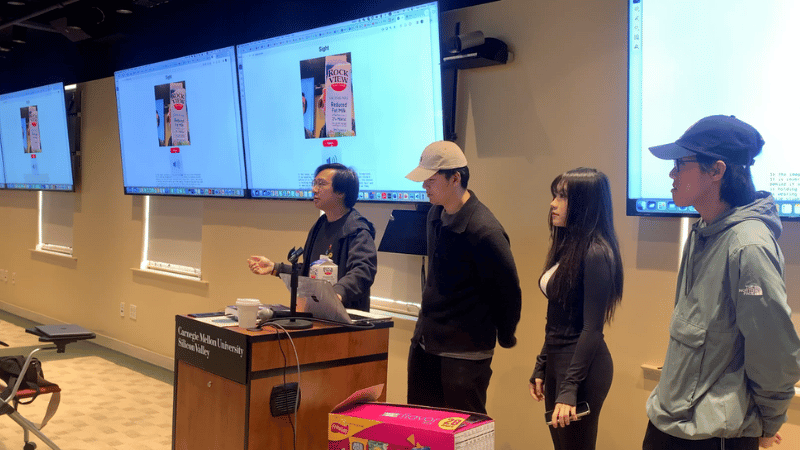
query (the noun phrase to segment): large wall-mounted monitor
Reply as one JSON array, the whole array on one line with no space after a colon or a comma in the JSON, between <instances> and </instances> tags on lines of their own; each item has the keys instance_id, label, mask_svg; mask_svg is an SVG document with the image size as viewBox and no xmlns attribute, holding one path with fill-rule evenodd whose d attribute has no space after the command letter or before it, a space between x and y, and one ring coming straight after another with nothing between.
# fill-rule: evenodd
<instances>
[{"instance_id":1,"label":"large wall-mounted monitor","mask_svg":"<svg viewBox=\"0 0 800 450\"><path fill-rule=\"evenodd\" d=\"M74 169L69 141L64 86L62 82L0 95L0 145L5 188L10 189L61 191L74 191Z\"/></svg>"},{"instance_id":2,"label":"large wall-mounted monitor","mask_svg":"<svg viewBox=\"0 0 800 450\"><path fill-rule=\"evenodd\" d=\"M257 198L300 199L311 197L311 185L316 166L328 162L338 162L354 168L359 174L361 188L360 201L421 202L428 200L420 184L407 180L404 176L418 165L420 154L426 145L443 137L438 4L434 2L237 46L239 78L248 180L251 196Z\"/></svg>"},{"instance_id":3,"label":"large wall-mounted monitor","mask_svg":"<svg viewBox=\"0 0 800 450\"><path fill-rule=\"evenodd\" d=\"M225 48L115 72L116 91L124 190L125 194L229 197L243 197L246 193L246 183L234 47Z\"/></svg>"},{"instance_id":4,"label":"large wall-mounted monitor","mask_svg":"<svg viewBox=\"0 0 800 450\"><path fill-rule=\"evenodd\" d=\"M761 0L740 0L732 7L731 2L722 0L698 1L629 0L629 75L628 180L627 213L631 215L697 215L694 209L677 207L672 201L670 171L674 163L655 158L647 149L652 146L673 142L699 118L716 114L733 115L758 129L766 143L751 169L756 189L773 192L782 218L800 218L800 152L796 151L797 106L800 102L800 86L797 81L796 45L800 40L800 29L797 25L800 5L793 2L765 2Z\"/></svg>"},{"instance_id":5,"label":"large wall-mounted monitor","mask_svg":"<svg viewBox=\"0 0 800 450\"><path fill-rule=\"evenodd\" d=\"M4 172L4 167L2 159L2 140L0 137L0 189L4 189L6 188Z\"/></svg>"}]
</instances>

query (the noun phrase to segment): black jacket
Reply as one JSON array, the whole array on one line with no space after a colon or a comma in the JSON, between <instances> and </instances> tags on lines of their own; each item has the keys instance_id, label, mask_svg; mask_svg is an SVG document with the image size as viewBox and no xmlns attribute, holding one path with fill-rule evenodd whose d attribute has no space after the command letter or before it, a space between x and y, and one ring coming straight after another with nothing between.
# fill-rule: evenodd
<instances>
[{"instance_id":1,"label":"black jacket","mask_svg":"<svg viewBox=\"0 0 800 450\"><path fill-rule=\"evenodd\" d=\"M375 233L374 226L356 210L351 207L342 229L342 234L339 238L339 253L333 256L333 260L338 266L338 282L333 286L336 293L341 295L345 307L368 311L370 306L370 289L377 271L377 253L374 241ZM301 275L308 276L311 263L317 259L310 254L318 232L327 219L327 215L322 215L309 232L304 249Z\"/></svg>"},{"instance_id":2,"label":"black jacket","mask_svg":"<svg viewBox=\"0 0 800 450\"><path fill-rule=\"evenodd\" d=\"M473 352L493 349L498 341L502 347L511 347L516 344L515 331L521 312L521 290L509 239L502 226L487 207L470 190L470 198L456 214L451 226L444 226L441 220L442 206L433 206L428 213L427 233L429 266L426 284L422 296L422 306L412 340L415 344L422 340L426 351L431 353L448 352Z\"/></svg>"}]
</instances>

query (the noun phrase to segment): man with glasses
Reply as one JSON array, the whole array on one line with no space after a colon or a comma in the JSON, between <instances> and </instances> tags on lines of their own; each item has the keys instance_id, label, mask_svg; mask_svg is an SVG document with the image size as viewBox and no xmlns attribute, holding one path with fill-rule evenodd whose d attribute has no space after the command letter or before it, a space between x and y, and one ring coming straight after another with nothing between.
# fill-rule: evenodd
<instances>
[{"instance_id":1,"label":"man with glasses","mask_svg":"<svg viewBox=\"0 0 800 450\"><path fill-rule=\"evenodd\" d=\"M704 118L693 125L674 143L649 148L656 157L676 161L670 175L673 180L672 197L677 206L694 206L701 217L693 226L682 256L674 309L669 329L670 339L659 383L647 401L649 421L643 445L643 450L698 449L754 449L781 442L779 431L795 392L794 385L800 378L800 341L792 323L784 283L784 259L777 241L782 229L775 202L769 192L755 192L750 169L765 142L757 130L732 116L717 115Z\"/></svg>"},{"instance_id":2,"label":"man with glasses","mask_svg":"<svg viewBox=\"0 0 800 450\"><path fill-rule=\"evenodd\" d=\"M334 285L334 289L346 308L351 308L369 312L370 304L370 289L377 271L377 254L374 242L375 232L374 226L354 208L359 192L359 182L357 173L352 169L338 163L320 165L316 170L312 186L314 205L324 213L316 222L309 233L304 248L300 275L308 276L311 264L325 256L338 265L338 281ZM251 256L247 261L252 272L261 275L271 274L278 277L274 262L263 256Z\"/></svg>"},{"instance_id":3,"label":"man with glasses","mask_svg":"<svg viewBox=\"0 0 800 450\"><path fill-rule=\"evenodd\" d=\"M467 186L469 178L467 161L461 149L454 142L438 141L427 146L422 153L419 166L405 177L422 183L432 205L427 218L427 250L429 268L422 296L421 308L412 339L408 362L407 402L413 404L486 413L486 395L492 372L490 367L496 343L508 349L516 344L515 331L521 313L521 290L508 236L497 219Z\"/></svg>"}]
</instances>

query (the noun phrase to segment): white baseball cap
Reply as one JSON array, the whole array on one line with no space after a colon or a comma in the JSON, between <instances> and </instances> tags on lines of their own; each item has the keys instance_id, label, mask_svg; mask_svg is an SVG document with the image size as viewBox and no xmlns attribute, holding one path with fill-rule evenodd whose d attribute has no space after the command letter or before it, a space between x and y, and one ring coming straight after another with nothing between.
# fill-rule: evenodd
<instances>
[{"instance_id":1,"label":"white baseball cap","mask_svg":"<svg viewBox=\"0 0 800 450\"><path fill-rule=\"evenodd\" d=\"M413 181L422 182L429 178L440 170L461 168L467 166L467 161L463 152L459 146L453 142L449 141L436 141L427 146L423 151L420 160L419 166L406 175L406 178Z\"/></svg>"}]
</instances>

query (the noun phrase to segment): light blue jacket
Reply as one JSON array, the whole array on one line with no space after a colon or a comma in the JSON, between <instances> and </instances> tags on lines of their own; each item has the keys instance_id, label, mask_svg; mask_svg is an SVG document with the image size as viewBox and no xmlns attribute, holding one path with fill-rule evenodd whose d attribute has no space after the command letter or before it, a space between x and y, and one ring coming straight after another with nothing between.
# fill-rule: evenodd
<instances>
[{"instance_id":1,"label":"light blue jacket","mask_svg":"<svg viewBox=\"0 0 800 450\"><path fill-rule=\"evenodd\" d=\"M783 255L777 243L782 228L774 201L768 193L759 193L756 202L729 210L709 225L701 220L694 224L684 251L678 278L675 306L669 329L670 339L660 381L647 401L647 412L651 422L663 432L684 439L695 439L773 436L786 420L786 412L795 393L794 385L800 378L800 341L790 319L791 313L786 298Z\"/></svg>"}]
</instances>

